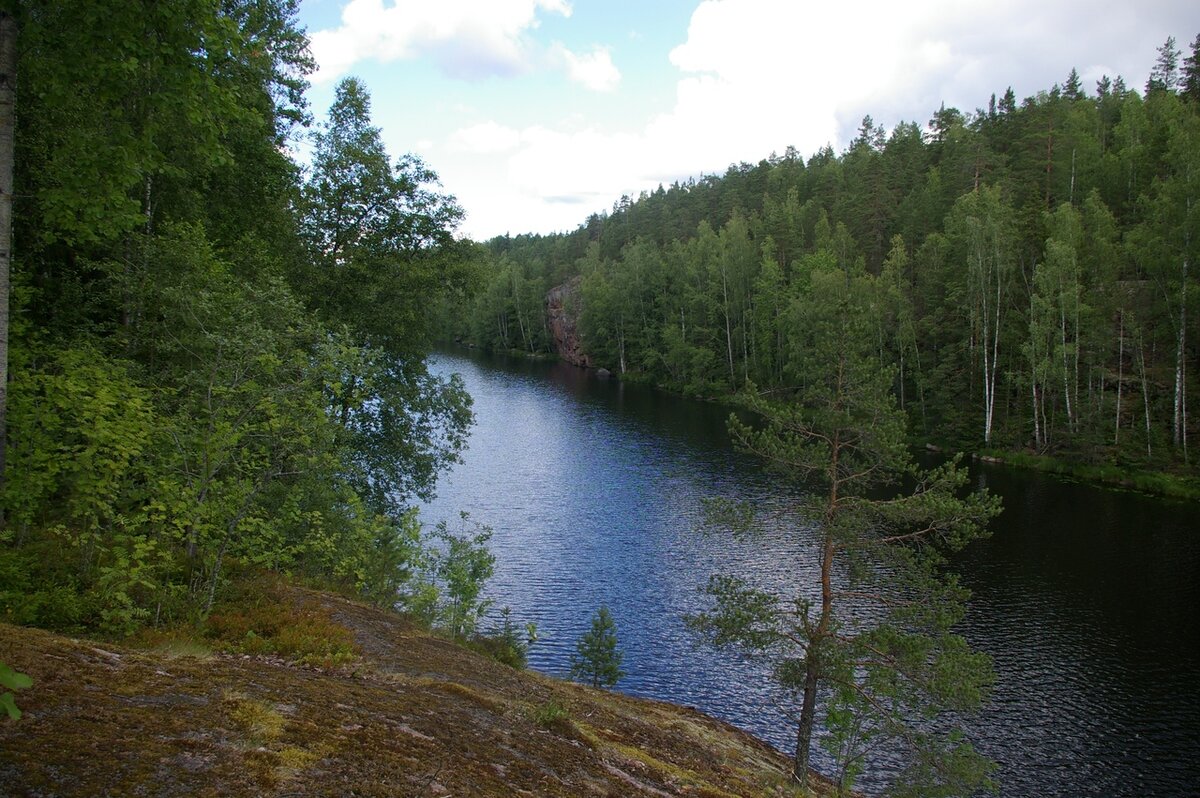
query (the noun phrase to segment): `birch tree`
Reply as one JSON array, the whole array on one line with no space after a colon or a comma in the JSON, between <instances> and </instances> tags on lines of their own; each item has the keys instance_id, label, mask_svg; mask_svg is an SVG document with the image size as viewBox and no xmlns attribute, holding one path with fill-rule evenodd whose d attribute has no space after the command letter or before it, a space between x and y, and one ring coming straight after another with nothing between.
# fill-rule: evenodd
<instances>
[{"instance_id":1,"label":"birch tree","mask_svg":"<svg viewBox=\"0 0 1200 798\"><path fill-rule=\"evenodd\" d=\"M994 426L1004 313L1012 277L1012 224L1011 211L1001 195L999 188L980 187L959 198L946 221L947 232L958 249L964 268L965 292L970 314L969 345L973 361L979 364L982 378L982 432L985 445L990 445Z\"/></svg>"}]
</instances>

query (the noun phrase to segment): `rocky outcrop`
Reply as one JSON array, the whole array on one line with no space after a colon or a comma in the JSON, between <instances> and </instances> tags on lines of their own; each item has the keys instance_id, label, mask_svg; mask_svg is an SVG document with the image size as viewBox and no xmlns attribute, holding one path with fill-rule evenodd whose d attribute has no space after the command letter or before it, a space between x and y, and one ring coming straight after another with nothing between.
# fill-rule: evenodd
<instances>
[{"instance_id":1,"label":"rocky outcrop","mask_svg":"<svg viewBox=\"0 0 1200 798\"><path fill-rule=\"evenodd\" d=\"M0 719L0 787L6 795L70 798L147 795L161 798L291 796L468 796L486 798L517 796L739 796L771 798L795 794L788 784L789 758L731 726L692 709L572 684L504 665L421 630L403 617L334 595L284 586L261 617L314 621L325 633L340 628L358 651L349 661L310 663L278 655L207 652L190 629L180 632L190 648L174 649L163 642L150 649L78 640L0 622L0 659L35 681L16 698L25 715L17 722ZM832 788L822 782L818 795L832 795ZM296 639L311 640L307 629L296 632ZM250 615L237 614L238 623L253 622Z\"/></svg>"},{"instance_id":2,"label":"rocky outcrop","mask_svg":"<svg viewBox=\"0 0 1200 798\"><path fill-rule=\"evenodd\" d=\"M578 330L581 278L577 276L564 283L551 289L546 296L546 315L553 342L555 352L565 361L581 367L591 367L590 356L584 351Z\"/></svg>"}]
</instances>

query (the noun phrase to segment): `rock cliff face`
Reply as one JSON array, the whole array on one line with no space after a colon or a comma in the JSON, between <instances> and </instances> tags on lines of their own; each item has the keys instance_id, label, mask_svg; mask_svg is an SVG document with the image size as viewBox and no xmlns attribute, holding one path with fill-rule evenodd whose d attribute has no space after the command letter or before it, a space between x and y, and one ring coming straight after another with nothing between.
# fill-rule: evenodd
<instances>
[{"instance_id":1,"label":"rock cliff face","mask_svg":"<svg viewBox=\"0 0 1200 798\"><path fill-rule=\"evenodd\" d=\"M578 330L581 278L577 276L560 285L553 288L546 294L546 313L549 326L553 338L555 352L565 361L581 367L591 367L590 356L583 349Z\"/></svg>"}]
</instances>

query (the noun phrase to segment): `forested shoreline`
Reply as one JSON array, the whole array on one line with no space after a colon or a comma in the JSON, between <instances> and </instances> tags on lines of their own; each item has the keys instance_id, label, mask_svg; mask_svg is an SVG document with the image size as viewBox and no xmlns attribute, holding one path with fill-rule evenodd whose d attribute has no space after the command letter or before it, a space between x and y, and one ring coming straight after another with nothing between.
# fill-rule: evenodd
<instances>
[{"instance_id":1,"label":"forested shoreline","mask_svg":"<svg viewBox=\"0 0 1200 798\"><path fill-rule=\"evenodd\" d=\"M545 312L546 292L570 282L584 348L594 365L690 394L718 397L748 390L784 397L814 379L801 368L804 319L798 317L817 277L838 272L870 296L880 368L895 368L894 392L915 437L954 446L1048 455L1086 466L1195 475L1188 446L1196 425L1186 405L1197 388L1195 257L1200 235L1200 35L1183 54L1172 39L1162 46L1143 92L1107 75L1088 94L1075 70L1059 85L1018 102L1011 88L972 113L941 106L925 126L905 121L888 133L868 117L841 155L826 147L806 160L796 150L619 201L569 234L505 236L488 241L488 277L466 315L458 305L442 316L442 334L493 350L553 351Z\"/></svg>"},{"instance_id":2,"label":"forested shoreline","mask_svg":"<svg viewBox=\"0 0 1200 798\"><path fill-rule=\"evenodd\" d=\"M219 600L231 568L272 569L343 589L390 607L398 603L437 614L437 557L428 549L412 504L431 493L438 473L457 458L473 416L461 381L431 376L424 365L430 335L424 303L469 284L472 245L454 233L463 213L421 160L389 157L370 118L370 99L359 80L342 80L326 122L315 127L303 96L313 64L294 0L190 0L175 3L32 0L2 7L7 158L13 166L10 312L7 318L3 521L0 525L0 621L122 636L142 626L200 623ZM292 154L306 137L312 162L303 168Z\"/></svg>"}]
</instances>

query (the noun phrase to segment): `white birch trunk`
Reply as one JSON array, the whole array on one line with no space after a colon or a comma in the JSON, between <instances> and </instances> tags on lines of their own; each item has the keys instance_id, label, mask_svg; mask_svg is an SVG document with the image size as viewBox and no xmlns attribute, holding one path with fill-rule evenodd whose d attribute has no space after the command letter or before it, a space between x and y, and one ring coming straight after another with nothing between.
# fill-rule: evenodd
<instances>
[{"instance_id":1,"label":"white birch trunk","mask_svg":"<svg viewBox=\"0 0 1200 798\"><path fill-rule=\"evenodd\" d=\"M1120 421L1123 383L1123 346L1124 342L1123 329L1123 311L1121 311L1119 317L1119 339L1118 372L1117 391L1115 421L1114 438L1114 445L1119 444Z\"/></svg>"}]
</instances>

